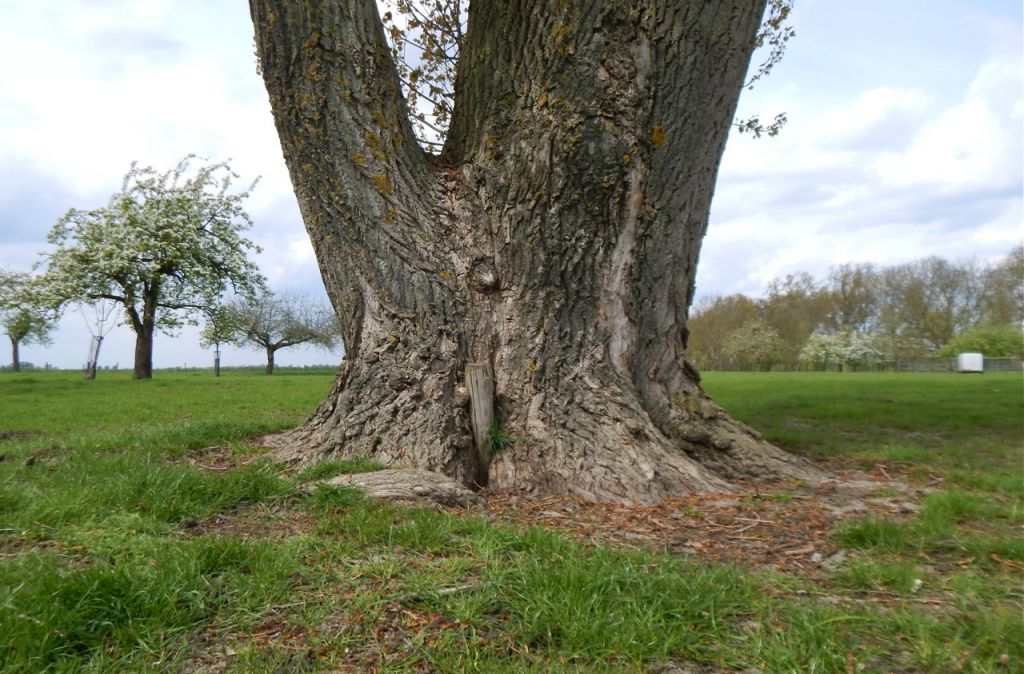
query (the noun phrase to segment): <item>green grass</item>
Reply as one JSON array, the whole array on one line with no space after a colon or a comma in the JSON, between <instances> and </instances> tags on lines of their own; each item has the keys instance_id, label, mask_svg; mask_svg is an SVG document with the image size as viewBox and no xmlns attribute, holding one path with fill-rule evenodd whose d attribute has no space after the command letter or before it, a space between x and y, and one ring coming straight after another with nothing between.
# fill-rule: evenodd
<instances>
[{"instance_id":1,"label":"green grass","mask_svg":"<svg viewBox=\"0 0 1024 674\"><path fill-rule=\"evenodd\" d=\"M36 671L52 666L70 666L99 657L123 662L152 662L164 656L163 649L169 645L172 652L183 649L188 635L228 608L235 614L259 612L264 605L287 597L289 573L295 566L294 555L265 543L228 538L207 538L190 541L137 536L125 548L112 550L101 544L97 549L81 548L77 555L44 553L22 554L0 567L3 611L0 615L0 635L15 648L4 656L9 671Z\"/></svg>"},{"instance_id":2,"label":"green grass","mask_svg":"<svg viewBox=\"0 0 1024 674\"><path fill-rule=\"evenodd\" d=\"M836 530L833 541L850 552L849 561L821 582L635 550L585 546L548 531L494 526L483 518L367 501L353 488L321 485L303 493L300 484L377 467L369 460L321 462L293 476L246 443L247 438L298 424L332 384L333 373L284 373L271 377L232 370L219 379L201 372L158 372L151 382L134 382L124 373L103 373L92 383L68 373L1 374L0 382L0 672L189 671L204 668L233 672L328 671L630 672L671 671L697 663L711 670L785 672L910 671L1022 672L1020 573L1011 565L1022 563L1021 380L1012 376L708 374L706 386L724 407L794 452L867 468L882 463L932 487L912 516L852 520ZM228 470L202 467L211 447L238 460ZM795 498L790 490L764 494L783 503Z\"/></svg>"},{"instance_id":3,"label":"green grass","mask_svg":"<svg viewBox=\"0 0 1024 674\"><path fill-rule=\"evenodd\" d=\"M986 375L877 373L707 373L704 382L706 390L735 417L758 429L771 441L788 450L816 458L837 459L866 468L882 463L906 467L914 478L941 478L949 485L1018 499L1024 489L1024 382L1018 373L990 373Z\"/></svg>"},{"instance_id":4,"label":"green grass","mask_svg":"<svg viewBox=\"0 0 1024 674\"><path fill-rule=\"evenodd\" d=\"M363 458L341 460L326 460L310 465L299 472L297 479L301 482L308 482L327 479L340 475L375 471L381 469L381 465L369 459Z\"/></svg>"},{"instance_id":5,"label":"green grass","mask_svg":"<svg viewBox=\"0 0 1024 674\"><path fill-rule=\"evenodd\" d=\"M872 626L861 630L860 641L870 633L891 659L917 671L1024 671L1021 566L1024 561L1024 421L1021 375L789 373L758 374L708 373L705 388L732 414L763 432L766 438L793 452L844 465L869 469L880 465L925 487L916 515L902 518L865 517L844 522L834 533L833 541L855 556L832 575L828 592L845 598L882 597L895 604L872 618ZM927 612L915 607L917 601L942 608Z\"/></svg>"},{"instance_id":6,"label":"green grass","mask_svg":"<svg viewBox=\"0 0 1024 674\"><path fill-rule=\"evenodd\" d=\"M311 412L333 383L333 373L289 374L273 378L249 371L231 371L216 379L206 371L157 372L153 380L132 381L130 371L102 372L95 381L85 381L79 373L47 372L0 375L0 400L4 433L33 434L21 439L39 446L53 440L87 440L101 447L133 448L156 442L150 449L182 450L182 441L191 448L207 446L284 428Z\"/></svg>"},{"instance_id":7,"label":"green grass","mask_svg":"<svg viewBox=\"0 0 1024 674\"><path fill-rule=\"evenodd\" d=\"M820 459L836 460L867 469L880 463L905 469L911 478L925 482L939 480L952 490L970 490L974 495L946 495L946 499L996 500L1004 518L1024 516L1024 381L1018 373L990 373L986 375L879 373L707 373L704 384L707 391L733 415L762 432L767 439L790 451Z\"/></svg>"},{"instance_id":8,"label":"green grass","mask_svg":"<svg viewBox=\"0 0 1024 674\"><path fill-rule=\"evenodd\" d=\"M812 456L870 460L880 458L896 461L927 461L942 468L971 467L977 459L986 465L993 459L1008 467L1020 468L1021 434L1024 429L1024 411L1021 406L1024 388L1020 374L992 373L983 375L884 373L757 373L714 372L705 374L704 387L729 413L755 427L783 447Z\"/></svg>"}]
</instances>

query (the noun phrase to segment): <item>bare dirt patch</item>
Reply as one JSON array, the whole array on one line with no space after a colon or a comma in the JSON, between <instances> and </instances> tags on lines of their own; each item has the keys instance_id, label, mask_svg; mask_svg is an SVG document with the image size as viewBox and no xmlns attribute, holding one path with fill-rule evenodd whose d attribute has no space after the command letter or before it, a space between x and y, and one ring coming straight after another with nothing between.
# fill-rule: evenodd
<instances>
[{"instance_id":1,"label":"bare dirt patch","mask_svg":"<svg viewBox=\"0 0 1024 674\"><path fill-rule=\"evenodd\" d=\"M35 450L24 460L23 465L29 468L39 465L49 467L55 466L59 459L60 455L69 451L69 448L58 445L50 445L52 446L39 448Z\"/></svg>"}]
</instances>

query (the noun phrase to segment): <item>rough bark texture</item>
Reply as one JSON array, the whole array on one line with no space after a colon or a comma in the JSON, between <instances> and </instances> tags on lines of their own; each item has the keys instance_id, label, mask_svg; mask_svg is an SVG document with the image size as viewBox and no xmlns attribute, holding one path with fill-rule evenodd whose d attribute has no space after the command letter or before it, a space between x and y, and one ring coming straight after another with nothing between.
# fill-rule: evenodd
<instances>
[{"instance_id":1,"label":"rough bark texture","mask_svg":"<svg viewBox=\"0 0 1024 674\"><path fill-rule=\"evenodd\" d=\"M142 332L136 333L134 356L133 379L148 379L152 378L152 374L153 328L151 324L143 328Z\"/></svg>"},{"instance_id":2,"label":"rough bark texture","mask_svg":"<svg viewBox=\"0 0 1024 674\"><path fill-rule=\"evenodd\" d=\"M488 363L494 375L496 420L512 443L495 451L486 476L490 486L572 494L591 499L653 501L670 494L726 489L736 477L816 477L810 466L773 447L723 413L699 388L699 375L684 360L687 312L717 170L765 2L652 0L645 2L530 0L471 3L468 41L461 54L451 130L440 159L426 156L415 143L373 0L322 2L250 0L259 56L287 163L326 286L341 322L347 358L327 399L302 427L277 439L286 455L306 459L332 455L372 457L379 462L441 472L467 485L480 481L463 378L467 363Z\"/></svg>"},{"instance_id":3,"label":"rough bark texture","mask_svg":"<svg viewBox=\"0 0 1024 674\"><path fill-rule=\"evenodd\" d=\"M134 304L126 302L125 307L132 328L136 335L134 354L133 379L151 379L153 367L153 350L157 305L159 294L159 284L153 280L146 283L142 293L142 309L141 313L134 308Z\"/></svg>"}]
</instances>

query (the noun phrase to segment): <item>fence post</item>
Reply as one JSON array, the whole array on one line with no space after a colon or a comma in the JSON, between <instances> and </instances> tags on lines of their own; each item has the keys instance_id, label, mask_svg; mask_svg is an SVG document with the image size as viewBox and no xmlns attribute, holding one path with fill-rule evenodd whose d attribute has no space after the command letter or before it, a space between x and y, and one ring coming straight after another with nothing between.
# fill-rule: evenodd
<instances>
[{"instance_id":1,"label":"fence post","mask_svg":"<svg viewBox=\"0 0 1024 674\"><path fill-rule=\"evenodd\" d=\"M488 439L488 434L494 423L494 385L490 367L482 363L469 363L465 369L465 384L470 397L470 418L478 460L478 473L477 482L482 486L486 484L491 454L491 449Z\"/></svg>"}]
</instances>

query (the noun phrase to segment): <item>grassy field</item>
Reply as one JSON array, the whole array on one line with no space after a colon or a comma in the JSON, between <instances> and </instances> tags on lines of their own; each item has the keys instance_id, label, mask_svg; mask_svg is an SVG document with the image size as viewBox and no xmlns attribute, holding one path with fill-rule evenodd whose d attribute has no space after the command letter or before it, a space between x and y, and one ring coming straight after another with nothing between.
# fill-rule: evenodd
<instances>
[{"instance_id":1,"label":"grassy field","mask_svg":"<svg viewBox=\"0 0 1024 674\"><path fill-rule=\"evenodd\" d=\"M851 515L826 533L847 554L845 563L817 575L775 572L637 547L586 545L551 530L496 525L482 512L441 512L368 502L349 489L320 487L306 496L297 489L301 480L366 468L365 463L325 463L296 476L271 463L245 440L295 424L313 409L332 383L330 371L274 375L157 372L154 381L132 382L126 373L103 373L92 383L70 373L0 374L0 672L75 671L299 672L304 671L479 672L1023 672L1024 464L1022 453L1022 383L1019 375L707 374L705 385L719 403L777 443L837 470L874 469L922 488L905 516ZM757 498L789 499L792 487Z\"/></svg>"}]
</instances>

